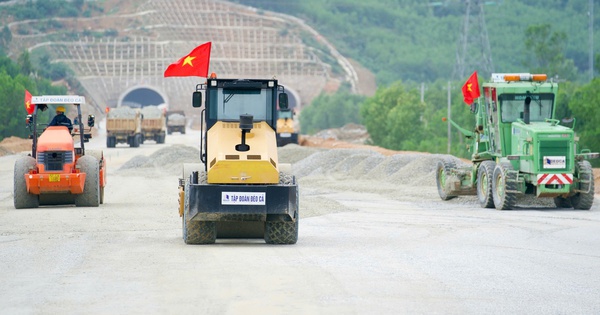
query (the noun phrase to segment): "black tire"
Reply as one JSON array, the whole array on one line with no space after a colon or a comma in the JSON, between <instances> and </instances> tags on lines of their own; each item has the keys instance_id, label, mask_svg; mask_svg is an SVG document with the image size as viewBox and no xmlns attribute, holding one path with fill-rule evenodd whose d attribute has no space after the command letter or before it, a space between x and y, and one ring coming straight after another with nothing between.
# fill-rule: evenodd
<instances>
[{"instance_id":1,"label":"black tire","mask_svg":"<svg viewBox=\"0 0 600 315\"><path fill-rule=\"evenodd\" d=\"M98 160L94 157L86 155L78 159L76 164L82 173L86 173L86 177L83 191L84 192L75 196L75 205L78 207L98 207L100 203L99 167Z\"/></svg>"},{"instance_id":2,"label":"black tire","mask_svg":"<svg viewBox=\"0 0 600 315\"><path fill-rule=\"evenodd\" d=\"M446 184L446 180L451 171L455 166L454 162L450 161L439 161L437 166L436 175L436 182L439 196L442 200L446 201L458 197L455 195L449 195L445 188Z\"/></svg>"},{"instance_id":3,"label":"black tire","mask_svg":"<svg viewBox=\"0 0 600 315\"><path fill-rule=\"evenodd\" d=\"M265 228L264 239L267 244L296 244L298 239L299 221L300 221L299 212L299 190L296 183L295 177L292 175L280 173L280 178L279 185L288 186L296 186L296 207L297 211L295 221L269 221L265 222Z\"/></svg>"},{"instance_id":4,"label":"black tire","mask_svg":"<svg viewBox=\"0 0 600 315\"><path fill-rule=\"evenodd\" d=\"M570 197L570 202L574 209L583 210L589 210L592 206L594 199L594 179L592 167L589 161L586 160L577 162L576 166L575 175L579 182L579 190L581 191Z\"/></svg>"},{"instance_id":5,"label":"black tire","mask_svg":"<svg viewBox=\"0 0 600 315\"><path fill-rule=\"evenodd\" d=\"M512 170L512 165L503 163L496 165L493 175L492 187L493 191L493 199L496 210L510 210L516 205L516 174Z\"/></svg>"},{"instance_id":6,"label":"black tire","mask_svg":"<svg viewBox=\"0 0 600 315\"><path fill-rule=\"evenodd\" d=\"M479 202L482 208L494 208L494 202L493 198L492 189L493 173L496 165L494 161L488 160L481 163L478 169L477 176L477 194Z\"/></svg>"},{"instance_id":7,"label":"black tire","mask_svg":"<svg viewBox=\"0 0 600 315\"><path fill-rule=\"evenodd\" d=\"M132 147L136 148L140 146L141 142L142 144L143 142L141 135L137 134L133 136L131 143L131 147Z\"/></svg>"},{"instance_id":8,"label":"black tire","mask_svg":"<svg viewBox=\"0 0 600 315\"><path fill-rule=\"evenodd\" d=\"M182 219L182 223L183 239L186 244L215 244L217 234L216 227L216 223L213 221L193 221L188 219L189 205L189 194L187 193L189 190L189 179L188 177L184 188L185 196L184 211ZM206 176L203 172L199 172L199 182L206 182Z\"/></svg>"},{"instance_id":9,"label":"black tire","mask_svg":"<svg viewBox=\"0 0 600 315\"><path fill-rule=\"evenodd\" d=\"M133 147L138 147L142 144L144 143L144 138L143 136L135 135L133 139Z\"/></svg>"},{"instance_id":10,"label":"black tire","mask_svg":"<svg viewBox=\"0 0 600 315\"><path fill-rule=\"evenodd\" d=\"M17 209L31 208L35 208L39 207L39 195L31 194L27 192L27 188L25 178L25 174L28 174L30 169L31 168L36 166L36 160L29 156L20 158L15 162L14 169L14 196L13 194L14 207Z\"/></svg>"},{"instance_id":11,"label":"black tire","mask_svg":"<svg viewBox=\"0 0 600 315\"><path fill-rule=\"evenodd\" d=\"M111 136L109 137L107 137L107 147L110 148L114 148L116 145L116 138Z\"/></svg>"},{"instance_id":12,"label":"black tire","mask_svg":"<svg viewBox=\"0 0 600 315\"><path fill-rule=\"evenodd\" d=\"M572 208L570 198L566 198L559 196L553 198L554 204L555 204L557 208Z\"/></svg>"}]
</instances>

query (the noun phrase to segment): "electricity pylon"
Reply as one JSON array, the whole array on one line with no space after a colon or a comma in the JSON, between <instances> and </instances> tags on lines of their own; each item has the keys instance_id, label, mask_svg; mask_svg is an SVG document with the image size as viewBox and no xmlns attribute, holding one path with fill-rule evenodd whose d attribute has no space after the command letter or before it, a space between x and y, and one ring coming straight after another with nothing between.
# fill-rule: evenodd
<instances>
[{"instance_id":1,"label":"electricity pylon","mask_svg":"<svg viewBox=\"0 0 600 315\"><path fill-rule=\"evenodd\" d=\"M483 8L484 4L482 0L465 0L466 11L463 20L462 27L456 51L456 61L453 73L453 78L457 80L462 80L473 71L477 70L478 72L488 76L493 72L493 64Z\"/></svg>"}]
</instances>

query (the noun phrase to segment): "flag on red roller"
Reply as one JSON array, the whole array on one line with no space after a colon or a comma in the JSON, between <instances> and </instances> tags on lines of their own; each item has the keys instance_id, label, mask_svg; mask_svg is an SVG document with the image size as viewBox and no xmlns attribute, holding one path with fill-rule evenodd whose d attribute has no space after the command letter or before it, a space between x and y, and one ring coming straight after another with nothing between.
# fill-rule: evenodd
<instances>
[{"instance_id":1,"label":"flag on red roller","mask_svg":"<svg viewBox=\"0 0 600 315\"><path fill-rule=\"evenodd\" d=\"M25 90L25 106L26 110L29 115L33 114L34 110L34 104L31 104L32 96L28 90Z\"/></svg>"}]
</instances>

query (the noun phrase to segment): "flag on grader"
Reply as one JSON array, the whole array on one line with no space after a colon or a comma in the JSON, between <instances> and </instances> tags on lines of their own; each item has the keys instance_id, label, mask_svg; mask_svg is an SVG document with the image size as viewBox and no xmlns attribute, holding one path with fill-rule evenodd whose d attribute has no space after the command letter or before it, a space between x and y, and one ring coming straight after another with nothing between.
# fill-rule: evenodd
<instances>
[{"instance_id":1,"label":"flag on grader","mask_svg":"<svg viewBox=\"0 0 600 315\"><path fill-rule=\"evenodd\" d=\"M462 91L464 99L464 101L467 105L471 105L474 101L474 100L480 96L479 86L478 81L477 73L475 70L473 73L462 87Z\"/></svg>"}]
</instances>

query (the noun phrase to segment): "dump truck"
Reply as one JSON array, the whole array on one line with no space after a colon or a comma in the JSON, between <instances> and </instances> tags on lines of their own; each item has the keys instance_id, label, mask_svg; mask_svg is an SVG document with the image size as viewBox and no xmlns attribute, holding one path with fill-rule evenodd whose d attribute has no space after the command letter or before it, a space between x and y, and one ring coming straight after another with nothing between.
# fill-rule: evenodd
<instances>
[{"instance_id":1,"label":"dump truck","mask_svg":"<svg viewBox=\"0 0 600 315\"><path fill-rule=\"evenodd\" d=\"M145 106L141 108L142 118L142 143L148 140L152 140L159 144L165 143L166 133L166 123L165 112L161 109L156 106Z\"/></svg>"},{"instance_id":2,"label":"dump truck","mask_svg":"<svg viewBox=\"0 0 600 315\"><path fill-rule=\"evenodd\" d=\"M118 144L124 143L132 147L138 147L142 142L142 116L139 109L133 108L126 106L119 106L121 107L107 109L106 131L107 131L106 139L108 148L113 148Z\"/></svg>"},{"instance_id":3,"label":"dump truck","mask_svg":"<svg viewBox=\"0 0 600 315\"><path fill-rule=\"evenodd\" d=\"M179 214L182 219L184 241L188 244L213 244L217 238L263 238L268 244L293 244L297 242L299 225L298 184L289 164L278 163L276 136L277 102L280 108L288 108L288 99L284 89L275 79L218 79L213 73L205 84L199 84L193 94L193 108L202 107L204 94L204 108L201 113L202 135L200 139L200 163L183 164L183 176L179 180Z\"/></svg>"},{"instance_id":4,"label":"dump truck","mask_svg":"<svg viewBox=\"0 0 600 315\"><path fill-rule=\"evenodd\" d=\"M94 115L89 115L87 122L88 129L85 129L82 121L81 106L85 104L85 97L75 95L52 95L50 96L33 96L31 102L34 106L33 113L27 117L27 125L31 131L32 147L31 153L18 159L14 166L14 205L15 209L36 208L42 205L74 204L78 207L96 207L104 202L104 190L106 183L105 161L102 150L87 150L84 145L92 137L91 130L95 123ZM75 127L71 130L65 126L50 126L39 122L38 113L47 109L49 105L71 105L76 108Z\"/></svg>"},{"instance_id":5,"label":"dump truck","mask_svg":"<svg viewBox=\"0 0 600 315\"><path fill-rule=\"evenodd\" d=\"M480 205L485 208L495 208L499 210L509 210L515 207L517 196L525 194L531 194L537 197L553 198L556 207L589 210L594 202L594 179L593 172L589 159L598 158L599 154L580 148L573 127L563 126L555 116L556 100L558 84L547 80L547 75L522 73L514 74L498 74L492 74L491 81L483 84L483 97L471 105L471 111L475 116L475 125L473 129L466 129L449 120L467 139L472 165L457 167L453 161L440 161L437 166L436 177L438 191L442 200L448 200L460 195L477 195Z\"/></svg>"},{"instance_id":6,"label":"dump truck","mask_svg":"<svg viewBox=\"0 0 600 315\"><path fill-rule=\"evenodd\" d=\"M185 112L181 110L173 110L167 112L166 116L167 134L171 134L174 132L178 132L182 134L186 134L186 121Z\"/></svg>"},{"instance_id":7,"label":"dump truck","mask_svg":"<svg viewBox=\"0 0 600 315\"><path fill-rule=\"evenodd\" d=\"M291 143L298 144L298 133L295 124L294 115L294 111L288 108L286 109L279 109L278 114L276 134L278 147L284 146Z\"/></svg>"}]
</instances>

